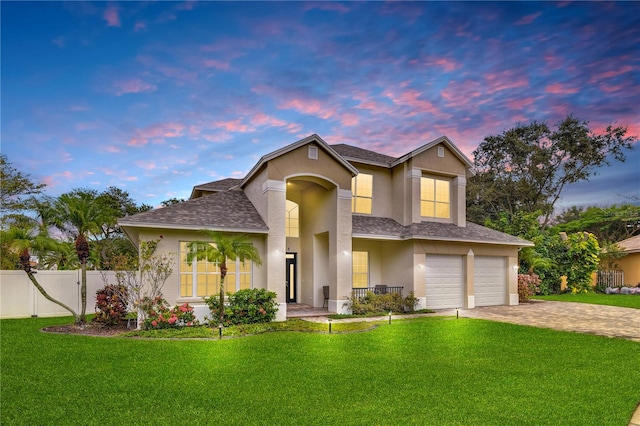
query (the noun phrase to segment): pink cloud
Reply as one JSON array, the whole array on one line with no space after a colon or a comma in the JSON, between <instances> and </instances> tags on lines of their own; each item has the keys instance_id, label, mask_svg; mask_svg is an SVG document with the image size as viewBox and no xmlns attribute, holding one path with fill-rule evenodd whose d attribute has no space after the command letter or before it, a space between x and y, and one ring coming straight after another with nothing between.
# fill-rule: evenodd
<instances>
[{"instance_id":1,"label":"pink cloud","mask_svg":"<svg viewBox=\"0 0 640 426\"><path fill-rule=\"evenodd\" d=\"M135 135L129 140L128 145L133 146L144 146L150 141L160 143L164 142L164 138L172 138L184 136L185 125L178 123L168 122L166 123L158 123L145 128L136 130Z\"/></svg>"},{"instance_id":2,"label":"pink cloud","mask_svg":"<svg viewBox=\"0 0 640 426\"><path fill-rule=\"evenodd\" d=\"M123 151L118 147L113 145L105 147L105 150L110 153L120 153Z\"/></svg>"},{"instance_id":3,"label":"pink cloud","mask_svg":"<svg viewBox=\"0 0 640 426\"><path fill-rule=\"evenodd\" d=\"M157 86L153 84L147 83L137 78L127 80L114 82L113 85L114 93L118 96L125 94L134 93L138 93L151 91L155 91L157 88Z\"/></svg>"},{"instance_id":4,"label":"pink cloud","mask_svg":"<svg viewBox=\"0 0 640 426\"><path fill-rule=\"evenodd\" d=\"M155 162L147 161L136 161L135 164L140 168L146 170L153 170L157 168L157 164Z\"/></svg>"},{"instance_id":5,"label":"pink cloud","mask_svg":"<svg viewBox=\"0 0 640 426\"><path fill-rule=\"evenodd\" d=\"M121 25L119 14L119 10L115 5L110 5L104 10L103 17L106 22L108 26L113 26L120 27Z\"/></svg>"},{"instance_id":6,"label":"pink cloud","mask_svg":"<svg viewBox=\"0 0 640 426\"><path fill-rule=\"evenodd\" d=\"M602 84L602 83L597 86L600 91L606 93L613 93L620 92L626 89L628 87L624 84L614 85Z\"/></svg>"},{"instance_id":7,"label":"pink cloud","mask_svg":"<svg viewBox=\"0 0 640 426\"><path fill-rule=\"evenodd\" d=\"M409 89L398 94L387 91L383 94L394 102L395 105L406 105L415 109L410 115L426 112L435 115L439 114L440 110L428 100L420 99L419 98L423 93L413 89Z\"/></svg>"},{"instance_id":8,"label":"pink cloud","mask_svg":"<svg viewBox=\"0 0 640 426\"><path fill-rule=\"evenodd\" d=\"M316 116L323 119L331 118L334 114L334 111L323 106L319 101L311 99L301 99L295 98L281 102L277 107L280 109L292 109L301 113Z\"/></svg>"},{"instance_id":9,"label":"pink cloud","mask_svg":"<svg viewBox=\"0 0 640 426\"><path fill-rule=\"evenodd\" d=\"M589 81L590 83L594 83L600 80L606 79L618 76L629 72L634 71L634 67L629 65L625 65L618 69L606 71L599 74L593 75Z\"/></svg>"},{"instance_id":10,"label":"pink cloud","mask_svg":"<svg viewBox=\"0 0 640 426\"><path fill-rule=\"evenodd\" d=\"M354 126L358 124L359 122L359 117L357 114L349 113L345 113L340 116L340 120L342 125L347 126Z\"/></svg>"},{"instance_id":11,"label":"pink cloud","mask_svg":"<svg viewBox=\"0 0 640 426\"><path fill-rule=\"evenodd\" d=\"M492 94L499 91L524 87L529 87L528 79L524 76L519 76L515 75L514 71L509 70L495 73L488 73L483 76L487 85L487 93Z\"/></svg>"},{"instance_id":12,"label":"pink cloud","mask_svg":"<svg viewBox=\"0 0 640 426\"><path fill-rule=\"evenodd\" d=\"M560 83L553 83L553 84L546 86L545 90L547 93L556 94L570 94L577 93L579 89L575 88L571 88L564 85Z\"/></svg>"},{"instance_id":13,"label":"pink cloud","mask_svg":"<svg viewBox=\"0 0 640 426\"><path fill-rule=\"evenodd\" d=\"M531 23L538 17L542 14L542 12L538 12L533 14L524 16L519 20L514 23L516 25L527 25Z\"/></svg>"},{"instance_id":14,"label":"pink cloud","mask_svg":"<svg viewBox=\"0 0 640 426\"><path fill-rule=\"evenodd\" d=\"M284 126L288 123L283 120L267 115L261 112L257 112L251 119L251 123L257 126L264 126L262 125L273 127L279 127Z\"/></svg>"},{"instance_id":15,"label":"pink cloud","mask_svg":"<svg viewBox=\"0 0 640 426\"><path fill-rule=\"evenodd\" d=\"M514 99L510 100L507 102L507 106L511 109L517 110L522 109L533 104L535 102L535 98L534 98L528 97L530 98Z\"/></svg>"},{"instance_id":16,"label":"pink cloud","mask_svg":"<svg viewBox=\"0 0 640 426\"><path fill-rule=\"evenodd\" d=\"M227 131L232 132L239 132L241 133L254 130L249 128L246 124L241 123L240 119L228 121L217 121L212 124L218 128L222 128Z\"/></svg>"},{"instance_id":17,"label":"pink cloud","mask_svg":"<svg viewBox=\"0 0 640 426\"><path fill-rule=\"evenodd\" d=\"M211 59L206 59L202 61L202 65L207 68L213 68L223 70L228 70L230 65L229 62L227 62Z\"/></svg>"}]
</instances>

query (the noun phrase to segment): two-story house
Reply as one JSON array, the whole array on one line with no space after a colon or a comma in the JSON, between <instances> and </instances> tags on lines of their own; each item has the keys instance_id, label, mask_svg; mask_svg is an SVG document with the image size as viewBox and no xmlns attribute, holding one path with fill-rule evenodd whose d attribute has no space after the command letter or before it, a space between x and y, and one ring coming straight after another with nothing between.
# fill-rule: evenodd
<instances>
[{"instance_id":1,"label":"two-story house","mask_svg":"<svg viewBox=\"0 0 640 426\"><path fill-rule=\"evenodd\" d=\"M206 239L200 229L247 234L260 253L263 265L230 262L225 289L232 291L244 288L266 288L277 293L279 306L278 320L285 320L288 303L295 302L320 307L324 305L323 286L329 286L328 310L332 312L347 312L346 301L354 289L384 285L401 287L404 296L413 290L421 308L471 308L489 305L512 305L518 303L517 280L518 250L533 243L466 221L465 192L466 180L472 173L470 160L445 136L432 141L398 158L343 144L329 145L315 134L261 157L244 179L226 179L194 187L189 201L123 218L119 223L134 244L163 236L158 249L174 254L176 269L162 291L169 303L203 304L202 297L218 293L220 276L216 265L186 262L187 242Z\"/></svg>"}]
</instances>

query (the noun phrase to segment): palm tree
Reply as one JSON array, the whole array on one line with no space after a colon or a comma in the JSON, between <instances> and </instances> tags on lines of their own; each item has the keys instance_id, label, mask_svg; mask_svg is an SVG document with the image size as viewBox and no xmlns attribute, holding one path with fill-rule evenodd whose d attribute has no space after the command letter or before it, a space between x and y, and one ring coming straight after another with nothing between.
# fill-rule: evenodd
<instances>
[{"instance_id":1,"label":"palm tree","mask_svg":"<svg viewBox=\"0 0 640 426\"><path fill-rule=\"evenodd\" d=\"M107 213L98 199L98 192L91 190L77 189L67 193L63 194L56 199L54 206L56 221L56 227L63 231L69 232L75 239L76 252L81 265L81 305L80 322L86 322L86 313L87 287L86 272L87 260L90 255L88 237L101 233L101 225L105 220Z\"/></svg>"},{"instance_id":2,"label":"palm tree","mask_svg":"<svg viewBox=\"0 0 640 426\"><path fill-rule=\"evenodd\" d=\"M229 235L216 231L202 230L211 240L211 242L193 242L189 244L189 251L187 255L187 260L190 264L194 259L199 260L205 260L212 263L218 263L220 270L220 288L219 323L223 323L224 311L224 281L227 274L227 259L234 261L238 259L242 262L248 260L258 265L262 263L258 250L252 244L246 235Z\"/></svg>"},{"instance_id":3,"label":"palm tree","mask_svg":"<svg viewBox=\"0 0 640 426\"><path fill-rule=\"evenodd\" d=\"M62 302L57 300L48 294L44 288L38 282L31 267L31 260L30 249L32 249L41 256L45 253L51 251L57 251L59 242L42 233L34 235L31 230L21 228L13 227L5 231L0 231L0 239L5 247L9 247L19 253L20 266L25 272L29 279L42 295L48 300L60 306L71 313L74 316L76 323L80 323L80 319L77 313L71 308Z\"/></svg>"}]
</instances>

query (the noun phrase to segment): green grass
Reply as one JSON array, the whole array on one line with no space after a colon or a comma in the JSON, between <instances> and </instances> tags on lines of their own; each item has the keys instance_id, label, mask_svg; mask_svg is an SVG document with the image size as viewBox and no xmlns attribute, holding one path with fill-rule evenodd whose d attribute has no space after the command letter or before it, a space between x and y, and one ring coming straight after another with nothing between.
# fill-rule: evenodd
<instances>
[{"instance_id":1,"label":"green grass","mask_svg":"<svg viewBox=\"0 0 640 426\"><path fill-rule=\"evenodd\" d=\"M242 338L216 340L157 340L130 338L107 338L40 333L43 326L68 323L70 318L43 318L0 321L1 385L1 425L135 425L139 424L314 425L627 425L640 397L640 343L619 339L534 328L465 318L428 317L383 323L368 332L340 334L287 332L265 333Z\"/></svg>"},{"instance_id":2,"label":"green grass","mask_svg":"<svg viewBox=\"0 0 640 426\"><path fill-rule=\"evenodd\" d=\"M585 303L605 305L624 307L640 309L640 295L609 294L595 293L590 293L574 294L567 293L563 294L544 296L534 296L533 299L570 302Z\"/></svg>"}]
</instances>

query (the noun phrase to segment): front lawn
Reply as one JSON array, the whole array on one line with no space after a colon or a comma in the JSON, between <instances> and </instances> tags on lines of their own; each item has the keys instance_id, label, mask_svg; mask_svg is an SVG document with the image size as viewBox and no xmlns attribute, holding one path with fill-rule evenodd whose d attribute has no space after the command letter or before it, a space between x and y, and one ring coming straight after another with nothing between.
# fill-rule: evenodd
<instances>
[{"instance_id":1,"label":"front lawn","mask_svg":"<svg viewBox=\"0 0 640 426\"><path fill-rule=\"evenodd\" d=\"M384 322L370 331L343 334L278 332L221 340L158 340L46 334L39 331L43 326L68 323L70 318L43 318L0 321L1 385L1 424L130 425L144 424L311 425L409 425L544 425L627 425L640 397L640 343L624 340L464 318L430 317Z\"/></svg>"},{"instance_id":2,"label":"front lawn","mask_svg":"<svg viewBox=\"0 0 640 426\"><path fill-rule=\"evenodd\" d=\"M545 296L533 296L534 299L557 301L595 304L616 306L640 309L640 295L611 294L593 293L580 293L576 294L566 293L562 294Z\"/></svg>"}]
</instances>

